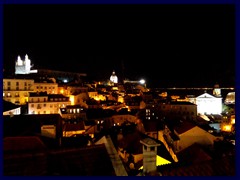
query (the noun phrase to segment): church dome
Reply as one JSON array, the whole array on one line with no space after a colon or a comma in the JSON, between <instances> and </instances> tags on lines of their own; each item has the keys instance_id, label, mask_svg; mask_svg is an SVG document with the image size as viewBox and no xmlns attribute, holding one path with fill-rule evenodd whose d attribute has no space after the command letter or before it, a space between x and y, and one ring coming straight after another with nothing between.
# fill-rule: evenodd
<instances>
[{"instance_id":1,"label":"church dome","mask_svg":"<svg viewBox=\"0 0 240 180\"><path fill-rule=\"evenodd\" d=\"M113 71L111 76L110 77L110 81L113 83L118 83L118 78L115 73L115 71Z\"/></svg>"}]
</instances>

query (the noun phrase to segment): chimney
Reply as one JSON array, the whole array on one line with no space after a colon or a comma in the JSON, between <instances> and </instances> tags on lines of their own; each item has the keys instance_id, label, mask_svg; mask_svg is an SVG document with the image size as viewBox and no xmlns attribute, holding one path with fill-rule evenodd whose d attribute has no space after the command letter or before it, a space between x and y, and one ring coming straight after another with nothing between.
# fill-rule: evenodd
<instances>
[{"instance_id":1,"label":"chimney","mask_svg":"<svg viewBox=\"0 0 240 180\"><path fill-rule=\"evenodd\" d=\"M157 171L156 161L157 153L157 146L161 146L156 141L150 138L146 138L142 140L139 142L143 144L143 173L144 175L156 173Z\"/></svg>"}]
</instances>

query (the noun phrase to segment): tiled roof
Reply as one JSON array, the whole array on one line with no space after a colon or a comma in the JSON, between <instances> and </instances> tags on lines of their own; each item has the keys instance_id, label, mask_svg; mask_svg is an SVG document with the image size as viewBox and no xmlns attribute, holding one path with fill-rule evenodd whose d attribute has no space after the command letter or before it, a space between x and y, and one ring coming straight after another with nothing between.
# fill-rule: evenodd
<instances>
[{"instance_id":1,"label":"tiled roof","mask_svg":"<svg viewBox=\"0 0 240 180\"><path fill-rule=\"evenodd\" d=\"M196 126L195 124L189 121L185 120L183 121L177 125L175 126L174 127L175 131L179 134L180 134L184 133L193 128Z\"/></svg>"},{"instance_id":2,"label":"tiled roof","mask_svg":"<svg viewBox=\"0 0 240 180\"><path fill-rule=\"evenodd\" d=\"M57 176L116 176L110 157L104 144L74 148L50 149L46 151L42 148L43 144L37 137L14 137L12 138L6 138L4 142L5 147L4 156L4 175L31 176L44 176L48 175L52 176L56 175ZM11 143L14 141L16 144Z\"/></svg>"},{"instance_id":3,"label":"tiled roof","mask_svg":"<svg viewBox=\"0 0 240 180\"><path fill-rule=\"evenodd\" d=\"M72 176L114 176L116 175L109 156L107 152L106 148L104 144L100 144L100 145L89 146L82 148L71 149L52 151L50 153L49 175Z\"/></svg>"},{"instance_id":4,"label":"tiled roof","mask_svg":"<svg viewBox=\"0 0 240 180\"><path fill-rule=\"evenodd\" d=\"M146 132L149 132L158 131L159 127L158 129L158 122L156 121L150 121L146 120L144 121L143 122L144 128Z\"/></svg>"},{"instance_id":5,"label":"tiled roof","mask_svg":"<svg viewBox=\"0 0 240 180\"><path fill-rule=\"evenodd\" d=\"M159 166L157 171L161 172L162 176L234 176L236 175L235 164L235 158L233 157L222 157L224 158L213 160L205 161L201 163L198 163L186 166L176 165L172 165Z\"/></svg>"},{"instance_id":6,"label":"tiled roof","mask_svg":"<svg viewBox=\"0 0 240 180\"><path fill-rule=\"evenodd\" d=\"M22 175L23 176L38 176L45 175L47 171L47 161L46 148L42 141L37 137L35 136L24 136L20 137L8 137L4 138L3 145L3 151L4 149L3 158L3 174L7 176L12 176L10 175L18 176Z\"/></svg>"},{"instance_id":7,"label":"tiled roof","mask_svg":"<svg viewBox=\"0 0 240 180\"><path fill-rule=\"evenodd\" d=\"M84 122L82 121L81 121L76 124L69 124L67 123L63 124L63 130L66 131L72 131L85 130Z\"/></svg>"},{"instance_id":8,"label":"tiled roof","mask_svg":"<svg viewBox=\"0 0 240 180\"><path fill-rule=\"evenodd\" d=\"M21 136L17 137L5 137L3 140L3 148L4 152L8 151L15 152L24 151L28 150L33 151L33 150L38 151L44 150L46 148L41 139L35 136Z\"/></svg>"},{"instance_id":9,"label":"tiled roof","mask_svg":"<svg viewBox=\"0 0 240 180\"><path fill-rule=\"evenodd\" d=\"M188 164L192 164L199 163L205 161L211 160L212 158L207 152L206 153L200 144L194 143L194 144L190 146L176 154L180 163Z\"/></svg>"}]
</instances>

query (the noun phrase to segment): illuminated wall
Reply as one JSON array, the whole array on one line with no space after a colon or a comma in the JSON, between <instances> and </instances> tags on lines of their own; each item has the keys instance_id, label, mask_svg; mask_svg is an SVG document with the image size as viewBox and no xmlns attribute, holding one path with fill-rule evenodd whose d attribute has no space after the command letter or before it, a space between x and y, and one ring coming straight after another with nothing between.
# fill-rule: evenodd
<instances>
[{"instance_id":1,"label":"illuminated wall","mask_svg":"<svg viewBox=\"0 0 240 180\"><path fill-rule=\"evenodd\" d=\"M29 59L27 54L26 53L25 58L24 62L23 59L22 61L19 55L15 65L15 74L24 74L37 73L37 70L31 70L32 65L31 64L31 60Z\"/></svg>"},{"instance_id":2,"label":"illuminated wall","mask_svg":"<svg viewBox=\"0 0 240 180\"><path fill-rule=\"evenodd\" d=\"M115 71L113 71L111 76L110 77L110 82L114 83L118 83L118 78L115 73Z\"/></svg>"},{"instance_id":3,"label":"illuminated wall","mask_svg":"<svg viewBox=\"0 0 240 180\"><path fill-rule=\"evenodd\" d=\"M3 112L3 115L20 115L21 113L21 109L19 106L18 108L12 109L8 111Z\"/></svg>"},{"instance_id":4,"label":"illuminated wall","mask_svg":"<svg viewBox=\"0 0 240 180\"><path fill-rule=\"evenodd\" d=\"M33 84L33 88L35 92L47 92L49 94L58 94L58 84L56 83L47 83L41 82L43 83L35 83Z\"/></svg>"},{"instance_id":5,"label":"illuminated wall","mask_svg":"<svg viewBox=\"0 0 240 180\"><path fill-rule=\"evenodd\" d=\"M29 92L33 92L33 88L34 80L30 79L3 79L3 99L12 103L17 104L23 105L27 103L28 101Z\"/></svg>"},{"instance_id":6,"label":"illuminated wall","mask_svg":"<svg viewBox=\"0 0 240 180\"><path fill-rule=\"evenodd\" d=\"M222 112L222 98L220 97L216 97L209 95L211 94L205 93L196 98L197 110L198 113L203 114L221 114Z\"/></svg>"},{"instance_id":7,"label":"illuminated wall","mask_svg":"<svg viewBox=\"0 0 240 180\"><path fill-rule=\"evenodd\" d=\"M225 102L227 104L235 104L235 92L229 92L226 97Z\"/></svg>"},{"instance_id":8,"label":"illuminated wall","mask_svg":"<svg viewBox=\"0 0 240 180\"><path fill-rule=\"evenodd\" d=\"M97 101L106 101L106 96L103 95L98 93L97 91L90 91L92 92L88 92L89 99L90 98L91 98Z\"/></svg>"},{"instance_id":9,"label":"illuminated wall","mask_svg":"<svg viewBox=\"0 0 240 180\"><path fill-rule=\"evenodd\" d=\"M31 97L31 94L29 98L28 109L28 114L55 114L60 113L60 108L65 107L68 105L71 105L71 103L67 97L65 99L61 99L55 100L52 98L48 99L50 98L47 96L37 96Z\"/></svg>"}]
</instances>

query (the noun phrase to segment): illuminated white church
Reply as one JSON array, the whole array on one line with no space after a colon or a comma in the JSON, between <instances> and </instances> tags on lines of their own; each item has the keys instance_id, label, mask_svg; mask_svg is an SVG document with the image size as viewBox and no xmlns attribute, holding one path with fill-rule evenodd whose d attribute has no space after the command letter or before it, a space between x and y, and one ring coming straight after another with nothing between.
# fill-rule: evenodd
<instances>
[{"instance_id":1,"label":"illuminated white church","mask_svg":"<svg viewBox=\"0 0 240 180\"><path fill-rule=\"evenodd\" d=\"M115 73L115 71L113 71L111 76L110 77L110 82L113 83L118 83L118 78Z\"/></svg>"},{"instance_id":2,"label":"illuminated white church","mask_svg":"<svg viewBox=\"0 0 240 180\"><path fill-rule=\"evenodd\" d=\"M222 98L221 96L215 97L217 96L213 96L207 93L205 93L201 95L197 97L196 96L197 112L200 114L221 114L222 112Z\"/></svg>"},{"instance_id":3,"label":"illuminated white church","mask_svg":"<svg viewBox=\"0 0 240 180\"><path fill-rule=\"evenodd\" d=\"M31 64L31 60L29 59L27 53L25 56L25 60L23 61L20 57L19 55L15 65L15 74L24 74L37 73L37 70L31 70L32 65Z\"/></svg>"}]
</instances>

